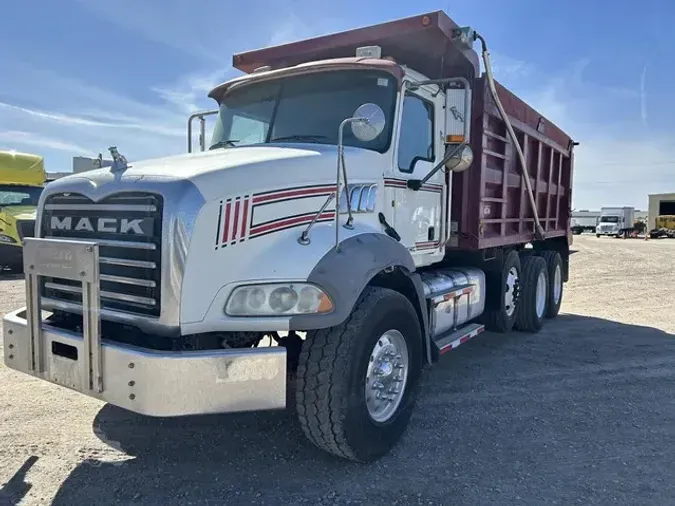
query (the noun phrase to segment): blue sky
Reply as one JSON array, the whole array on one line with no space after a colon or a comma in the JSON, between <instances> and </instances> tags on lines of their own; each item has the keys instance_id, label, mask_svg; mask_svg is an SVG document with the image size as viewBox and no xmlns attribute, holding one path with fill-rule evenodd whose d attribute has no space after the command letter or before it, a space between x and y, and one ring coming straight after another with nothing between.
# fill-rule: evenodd
<instances>
[{"instance_id":1,"label":"blue sky","mask_svg":"<svg viewBox=\"0 0 675 506\"><path fill-rule=\"evenodd\" d=\"M496 77L581 143L576 152L574 207L595 209L605 205L633 205L645 209L648 193L675 191L675 104L668 86L675 78L675 29L675 4L654 0L643 0L638 4L624 0L570 0L559 2L536 0L486 1L355 1L288 0L235 2L226 0L15 0L4 7L0 48L0 148L44 154L48 171L70 171L74 155L93 156L115 143L130 160L185 152L185 121L190 111L214 107L205 94L213 85L239 74L230 67L232 53L444 8L459 25L471 25L486 37L492 53Z\"/></svg>"}]
</instances>

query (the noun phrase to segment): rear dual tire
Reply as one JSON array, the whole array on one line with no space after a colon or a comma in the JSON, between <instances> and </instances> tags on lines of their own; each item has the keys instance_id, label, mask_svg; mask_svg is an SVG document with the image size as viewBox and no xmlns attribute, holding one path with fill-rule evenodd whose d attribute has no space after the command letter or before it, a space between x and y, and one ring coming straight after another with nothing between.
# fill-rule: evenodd
<instances>
[{"instance_id":1,"label":"rear dual tire","mask_svg":"<svg viewBox=\"0 0 675 506\"><path fill-rule=\"evenodd\" d=\"M563 275L563 262L560 253L551 250L547 250L536 253L545 260L547 266L549 282L548 297L546 315L547 318L555 318L559 313L562 302L564 288Z\"/></svg>"},{"instance_id":2,"label":"rear dual tire","mask_svg":"<svg viewBox=\"0 0 675 506\"><path fill-rule=\"evenodd\" d=\"M544 318L555 318L558 314L562 303L563 287L563 261L559 252L548 250L541 251L525 250L518 254L513 250L505 256L501 272L487 274L488 291L485 311L481 320L487 330L506 334L514 328L528 332L536 332L542 329Z\"/></svg>"},{"instance_id":3,"label":"rear dual tire","mask_svg":"<svg viewBox=\"0 0 675 506\"><path fill-rule=\"evenodd\" d=\"M487 294L485 310L480 320L487 330L500 333L507 333L511 331L515 324L521 289L521 259L516 251L510 251L504 258L502 268L499 272L486 273Z\"/></svg>"},{"instance_id":4,"label":"rear dual tire","mask_svg":"<svg viewBox=\"0 0 675 506\"><path fill-rule=\"evenodd\" d=\"M529 332L538 332L543 326L547 313L549 298L549 278L546 260L542 257L534 255L527 255L522 258L522 293L520 303L516 317L515 327L520 331Z\"/></svg>"}]
</instances>

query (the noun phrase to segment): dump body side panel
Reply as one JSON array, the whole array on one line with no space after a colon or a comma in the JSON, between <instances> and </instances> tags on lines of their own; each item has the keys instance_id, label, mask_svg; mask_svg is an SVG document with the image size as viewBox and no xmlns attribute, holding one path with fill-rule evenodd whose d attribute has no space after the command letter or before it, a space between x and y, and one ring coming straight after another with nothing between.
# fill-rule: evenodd
<instances>
[{"instance_id":1,"label":"dump body side panel","mask_svg":"<svg viewBox=\"0 0 675 506\"><path fill-rule=\"evenodd\" d=\"M447 176L452 178L451 231L457 228L448 245L448 249L475 250L526 243L534 240L534 215L521 174L517 153L490 93L485 76L475 80L472 114L471 145L475 155L473 165L464 172ZM548 238L567 236L570 228L572 173L573 166L571 152L572 141L565 133L504 87L497 84L498 94L523 149L540 221Z\"/></svg>"}]
</instances>

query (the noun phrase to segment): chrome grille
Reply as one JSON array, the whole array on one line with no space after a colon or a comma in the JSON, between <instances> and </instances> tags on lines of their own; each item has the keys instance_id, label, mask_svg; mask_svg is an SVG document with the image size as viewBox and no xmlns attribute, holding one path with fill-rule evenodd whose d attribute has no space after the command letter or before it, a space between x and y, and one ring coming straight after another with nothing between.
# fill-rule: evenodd
<instances>
[{"instance_id":1,"label":"chrome grille","mask_svg":"<svg viewBox=\"0 0 675 506\"><path fill-rule=\"evenodd\" d=\"M137 192L113 195L95 203L84 195L68 193L49 196L45 202L41 223L41 237L93 240L99 243L100 259L100 292L102 308L147 316L159 316L161 300L161 256L162 198L158 195ZM43 278L41 291L47 305L50 299L73 304L81 305L81 287L78 283L56 278Z\"/></svg>"},{"instance_id":2,"label":"chrome grille","mask_svg":"<svg viewBox=\"0 0 675 506\"><path fill-rule=\"evenodd\" d=\"M35 220L18 220L17 223L17 230L19 237L22 241L26 237L34 237Z\"/></svg>"}]
</instances>

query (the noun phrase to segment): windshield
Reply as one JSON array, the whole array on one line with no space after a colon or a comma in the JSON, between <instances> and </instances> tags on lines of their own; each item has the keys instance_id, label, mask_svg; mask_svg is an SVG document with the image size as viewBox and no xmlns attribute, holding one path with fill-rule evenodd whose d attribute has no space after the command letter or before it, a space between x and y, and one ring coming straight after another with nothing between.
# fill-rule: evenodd
<instances>
[{"instance_id":1,"label":"windshield","mask_svg":"<svg viewBox=\"0 0 675 506\"><path fill-rule=\"evenodd\" d=\"M37 187L17 185L0 185L0 207L15 206L37 206L38 201L43 189L42 187Z\"/></svg>"},{"instance_id":2,"label":"windshield","mask_svg":"<svg viewBox=\"0 0 675 506\"><path fill-rule=\"evenodd\" d=\"M601 223L618 223L619 221L619 217L617 216L602 216L600 220Z\"/></svg>"},{"instance_id":3,"label":"windshield","mask_svg":"<svg viewBox=\"0 0 675 506\"><path fill-rule=\"evenodd\" d=\"M222 98L219 115L214 127L211 149L246 145L285 142L319 143L337 145L338 127L343 120L352 116L357 108L364 103L376 103L385 112L386 128L377 138L369 142L359 141L347 125L344 129L344 145L360 147L384 153L389 147L397 90L397 80L385 71L359 70L330 71L296 76L234 88Z\"/></svg>"}]
</instances>

